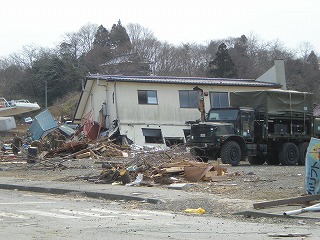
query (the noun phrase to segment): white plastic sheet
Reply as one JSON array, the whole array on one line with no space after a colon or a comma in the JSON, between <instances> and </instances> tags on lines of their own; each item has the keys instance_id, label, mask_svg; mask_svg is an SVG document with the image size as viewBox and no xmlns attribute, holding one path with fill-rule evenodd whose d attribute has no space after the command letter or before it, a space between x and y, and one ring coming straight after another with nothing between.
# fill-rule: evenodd
<instances>
[{"instance_id":1,"label":"white plastic sheet","mask_svg":"<svg viewBox=\"0 0 320 240\"><path fill-rule=\"evenodd\" d=\"M306 179L305 184L306 192L309 194L320 194L320 139L315 138L311 138L308 148L306 156L305 166L306 170Z\"/></svg>"}]
</instances>

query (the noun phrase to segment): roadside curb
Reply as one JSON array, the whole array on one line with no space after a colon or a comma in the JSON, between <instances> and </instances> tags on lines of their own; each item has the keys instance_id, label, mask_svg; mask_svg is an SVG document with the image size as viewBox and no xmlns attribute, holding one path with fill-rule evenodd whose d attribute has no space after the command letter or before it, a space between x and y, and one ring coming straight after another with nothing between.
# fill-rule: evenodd
<instances>
[{"instance_id":1,"label":"roadside curb","mask_svg":"<svg viewBox=\"0 0 320 240\"><path fill-rule=\"evenodd\" d=\"M12 184L0 184L0 189L11 190L28 191L32 192L45 193L58 194L63 195L61 194L75 193L80 194L87 197L94 198L101 198L111 200L115 200L136 201L143 201L148 203L157 204L163 202L162 200L154 198L149 198L134 196L106 193L98 192L86 191L82 191L71 189L55 188L47 187L27 186Z\"/></svg>"}]
</instances>

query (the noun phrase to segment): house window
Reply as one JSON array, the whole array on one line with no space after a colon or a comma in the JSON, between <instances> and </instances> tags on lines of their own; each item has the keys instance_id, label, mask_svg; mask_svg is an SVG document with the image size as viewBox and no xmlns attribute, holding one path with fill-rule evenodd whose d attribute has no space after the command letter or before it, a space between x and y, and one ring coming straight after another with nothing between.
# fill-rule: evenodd
<instances>
[{"instance_id":1,"label":"house window","mask_svg":"<svg viewBox=\"0 0 320 240\"><path fill-rule=\"evenodd\" d=\"M183 108L199 108L199 98L198 91L190 90L180 90L179 93L180 107Z\"/></svg>"},{"instance_id":2,"label":"house window","mask_svg":"<svg viewBox=\"0 0 320 240\"><path fill-rule=\"evenodd\" d=\"M145 138L145 143L163 143L162 132L161 134L161 129L157 129L143 128L142 131Z\"/></svg>"},{"instance_id":3,"label":"house window","mask_svg":"<svg viewBox=\"0 0 320 240\"><path fill-rule=\"evenodd\" d=\"M226 92L210 92L210 102L211 108L222 108L227 107L229 106L229 102L228 93Z\"/></svg>"},{"instance_id":4,"label":"house window","mask_svg":"<svg viewBox=\"0 0 320 240\"><path fill-rule=\"evenodd\" d=\"M150 104L154 105L158 104L157 95L157 91L153 90L138 90L138 100L139 104Z\"/></svg>"}]
</instances>

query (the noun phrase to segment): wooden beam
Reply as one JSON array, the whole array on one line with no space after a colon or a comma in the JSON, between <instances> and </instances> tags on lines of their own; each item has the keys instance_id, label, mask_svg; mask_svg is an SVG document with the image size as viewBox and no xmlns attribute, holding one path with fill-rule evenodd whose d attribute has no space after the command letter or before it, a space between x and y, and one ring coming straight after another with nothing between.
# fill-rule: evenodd
<instances>
[{"instance_id":1,"label":"wooden beam","mask_svg":"<svg viewBox=\"0 0 320 240\"><path fill-rule=\"evenodd\" d=\"M307 203L313 201L320 200L320 194L315 194L317 195L309 195L293 198L282 199L271 201L257 203L253 204L254 209L261 209L274 206L281 205L297 203Z\"/></svg>"}]
</instances>

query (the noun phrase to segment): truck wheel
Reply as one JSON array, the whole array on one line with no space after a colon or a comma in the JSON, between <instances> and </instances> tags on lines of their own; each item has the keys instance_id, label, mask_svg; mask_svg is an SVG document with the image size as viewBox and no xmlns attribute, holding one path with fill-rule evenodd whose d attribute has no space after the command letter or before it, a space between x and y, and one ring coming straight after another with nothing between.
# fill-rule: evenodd
<instances>
[{"instance_id":1,"label":"truck wheel","mask_svg":"<svg viewBox=\"0 0 320 240\"><path fill-rule=\"evenodd\" d=\"M248 160L251 165L263 165L265 163L266 159L264 156L250 156L249 155Z\"/></svg>"},{"instance_id":2,"label":"truck wheel","mask_svg":"<svg viewBox=\"0 0 320 240\"><path fill-rule=\"evenodd\" d=\"M309 145L309 143L308 142L304 142L299 144L298 143L299 156L298 165L305 165L305 159L307 151L307 149Z\"/></svg>"},{"instance_id":3,"label":"truck wheel","mask_svg":"<svg viewBox=\"0 0 320 240\"><path fill-rule=\"evenodd\" d=\"M239 144L233 141L231 141L224 144L221 149L221 158L222 162L225 162L230 164L233 166L237 166L239 163L241 159L241 150Z\"/></svg>"},{"instance_id":4,"label":"truck wheel","mask_svg":"<svg viewBox=\"0 0 320 240\"><path fill-rule=\"evenodd\" d=\"M299 152L298 148L294 143L288 142L283 144L281 149L279 152L279 159L281 164L284 165L295 165L298 163L299 157Z\"/></svg>"}]
</instances>

